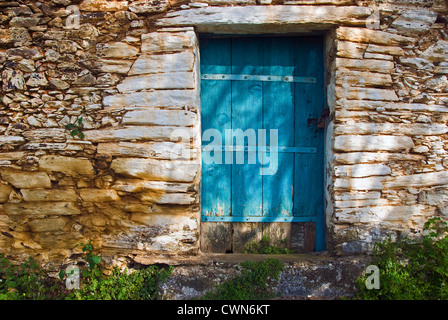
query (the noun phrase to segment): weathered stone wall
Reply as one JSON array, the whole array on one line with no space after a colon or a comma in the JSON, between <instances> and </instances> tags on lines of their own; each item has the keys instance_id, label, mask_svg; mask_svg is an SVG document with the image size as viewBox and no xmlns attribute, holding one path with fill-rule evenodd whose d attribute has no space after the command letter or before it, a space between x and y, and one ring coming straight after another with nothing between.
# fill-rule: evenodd
<instances>
[{"instance_id":1,"label":"weathered stone wall","mask_svg":"<svg viewBox=\"0 0 448 320\"><path fill-rule=\"evenodd\" d=\"M327 214L334 250L338 252L355 253L371 250L373 242L384 239L387 235L398 236L419 236L425 221L431 216L440 215L446 219L446 185L448 181L446 139L447 135L448 73L447 9L439 7L446 4L441 2L419 3L406 7L379 3L381 18L378 28L339 27L336 32L337 50L332 75L335 90L329 95L333 100L334 112L332 157L328 159L332 175L331 189L333 210Z\"/></svg>"},{"instance_id":2,"label":"weathered stone wall","mask_svg":"<svg viewBox=\"0 0 448 320\"><path fill-rule=\"evenodd\" d=\"M40 1L0 2L2 9L0 34L2 74L1 139L1 182L0 246L3 253L29 255L41 254L45 260L59 261L72 255L74 244L91 239L104 256L132 256L141 253L195 254L198 250L198 165L182 157L184 150L191 150L191 159L196 158L194 147L197 143L198 122L197 95L197 40L192 28L167 28L155 32L150 19L154 13L166 11L168 3L164 2L92 1L77 1ZM81 116L83 139L64 127L76 122ZM81 11L79 27L68 24L75 15L68 6L76 4Z\"/></svg>"},{"instance_id":3,"label":"weathered stone wall","mask_svg":"<svg viewBox=\"0 0 448 320\"><path fill-rule=\"evenodd\" d=\"M337 253L365 252L376 241L391 233L418 234L428 216L447 214L448 188L447 118L448 114L448 17L446 1L376 1L328 0L259 0L209 0L198 3L159 1L55 0L35 1L17 0L0 3L0 66L1 70L0 141L0 252L17 256L36 256L48 261L62 261L72 256L74 244L91 239L106 259L138 258L154 255L189 255L198 253L200 226L200 121L198 33L281 33L318 31L327 33L328 104L332 115L327 121L327 169L326 212L328 248ZM82 117L83 140L65 127L69 124L75 124Z\"/></svg>"}]
</instances>

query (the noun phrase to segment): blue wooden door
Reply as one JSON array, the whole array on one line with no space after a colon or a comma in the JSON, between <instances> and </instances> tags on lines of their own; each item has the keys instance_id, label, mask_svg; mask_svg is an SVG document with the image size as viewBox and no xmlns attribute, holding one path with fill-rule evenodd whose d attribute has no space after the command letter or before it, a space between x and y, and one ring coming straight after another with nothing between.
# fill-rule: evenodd
<instances>
[{"instance_id":1,"label":"blue wooden door","mask_svg":"<svg viewBox=\"0 0 448 320\"><path fill-rule=\"evenodd\" d=\"M315 222L315 251L325 250L323 197L324 165L324 132L311 119L318 119L325 106L323 55L323 41L320 36L305 37L258 37L204 38L200 39L201 69L201 110L203 141L203 159L201 189L202 222L225 222L232 223L245 222L270 223L275 222L292 223Z\"/></svg>"}]
</instances>

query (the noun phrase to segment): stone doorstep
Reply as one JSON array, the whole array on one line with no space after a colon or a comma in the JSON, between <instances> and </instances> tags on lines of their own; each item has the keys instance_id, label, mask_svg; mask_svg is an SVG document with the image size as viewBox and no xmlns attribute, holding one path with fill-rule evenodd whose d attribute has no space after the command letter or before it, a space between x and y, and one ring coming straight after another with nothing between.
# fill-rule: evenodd
<instances>
[{"instance_id":1,"label":"stone doorstep","mask_svg":"<svg viewBox=\"0 0 448 320\"><path fill-rule=\"evenodd\" d=\"M205 254L201 253L195 256L151 257L136 256L135 262L143 264L167 264L175 266L173 273L167 281L159 286L158 293L158 299L167 300L190 300L201 296L221 282L235 275L237 265L244 261L262 261L272 257L284 263L285 269L281 274L279 280L275 285L274 290L281 292L280 300L299 299L334 299L353 296L355 289L354 282L365 270L368 260L368 256L332 256L325 252L323 253L267 255L257 254Z\"/></svg>"}]
</instances>

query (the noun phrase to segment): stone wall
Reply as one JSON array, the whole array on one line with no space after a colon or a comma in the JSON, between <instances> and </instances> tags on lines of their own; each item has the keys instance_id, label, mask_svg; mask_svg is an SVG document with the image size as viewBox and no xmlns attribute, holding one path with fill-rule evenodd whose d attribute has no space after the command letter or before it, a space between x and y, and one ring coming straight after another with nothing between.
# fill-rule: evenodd
<instances>
[{"instance_id":1,"label":"stone wall","mask_svg":"<svg viewBox=\"0 0 448 320\"><path fill-rule=\"evenodd\" d=\"M18 257L34 256L47 261L69 261L75 244L91 239L106 260L117 261L125 257L137 260L150 256L193 255L199 253L200 215L200 109L198 33L281 33L319 31L327 35L328 104L332 115L327 119L327 164L326 217L328 249L336 253L356 253L368 251L374 241L382 239L390 233L419 234L425 220L432 215L446 215L448 211L448 148L447 142L448 100L448 17L446 1L385 0L376 2L347 0L211 0L192 3L163 0L48 0L38 1L0 1L0 53L1 83L0 128L0 252Z\"/></svg>"},{"instance_id":2,"label":"stone wall","mask_svg":"<svg viewBox=\"0 0 448 320\"><path fill-rule=\"evenodd\" d=\"M169 3L114 1L65 1L33 2L35 1L2 2L1 57L2 70L1 143L1 183L0 246L2 252L15 255L41 254L44 260L60 261L69 257L75 244L92 239L95 246L106 257L134 256L139 253L197 254L198 249L198 164L182 157L186 149L190 152L192 160L196 158L194 147L197 143L198 122L196 65L198 56L196 50L197 40L192 28L165 28L157 33L151 25L153 14L166 11ZM69 124L76 124L81 117L83 139L65 127ZM67 24L76 15L69 10L74 3L80 9L79 26Z\"/></svg>"},{"instance_id":3,"label":"stone wall","mask_svg":"<svg viewBox=\"0 0 448 320\"><path fill-rule=\"evenodd\" d=\"M446 125L448 106L447 68L448 64L447 9L436 9L444 3L433 2L432 5L419 3L414 7L396 7L380 3L381 22L377 29L367 28L339 27L336 32L337 44L336 57L332 72L333 91L329 95L333 100L334 111L332 156L328 160L331 167L331 189L333 210L326 213L335 252L356 253L370 250L374 242L389 236L419 236L427 218L437 215L446 218L446 186L448 181L446 140L448 129Z\"/></svg>"}]
</instances>

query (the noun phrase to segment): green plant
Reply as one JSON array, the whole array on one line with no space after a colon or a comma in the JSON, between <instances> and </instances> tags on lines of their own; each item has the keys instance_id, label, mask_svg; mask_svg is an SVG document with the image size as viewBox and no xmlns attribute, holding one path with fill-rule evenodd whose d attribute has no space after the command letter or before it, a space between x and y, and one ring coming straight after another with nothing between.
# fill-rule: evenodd
<instances>
[{"instance_id":1,"label":"green plant","mask_svg":"<svg viewBox=\"0 0 448 320\"><path fill-rule=\"evenodd\" d=\"M366 276L359 277L356 282L359 291L357 297L361 299L421 300L426 299L448 299L448 225L437 216L428 220L425 224L426 235L421 240L402 240L392 241L391 239L375 244L373 257L371 264L378 266L380 273L380 289L374 289L368 290L365 285Z\"/></svg>"},{"instance_id":2,"label":"green plant","mask_svg":"<svg viewBox=\"0 0 448 320\"><path fill-rule=\"evenodd\" d=\"M161 281L165 281L171 272L172 266L166 270L153 265L140 270L130 271L126 269L123 271L115 267L110 275L94 276L87 277L84 283L79 290L75 290L68 298L78 300L155 300L157 292L157 284Z\"/></svg>"},{"instance_id":3,"label":"green plant","mask_svg":"<svg viewBox=\"0 0 448 320\"><path fill-rule=\"evenodd\" d=\"M98 267L101 262L101 257L93 254L93 246L90 239L89 239L88 243L84 244L85 243L80 243L79 246L83 246L82 251L86 253L86 257L85 257L89 265L89 270L91 271ZM75 249L77 246L79 245L75 245Z\"/></svg>"},{"instance_id":4,"label":"green plant","mask_svg":"<svg viewBox=\"0 0 448 320\"><path fill-rule=\"evenodd\" d=\"M255 261L247 261L240 263L241 273L239 275L229 279L217 285L215 289L206 293L201 299L206 300L261 300L271 298L276 296L279 294L272 291L268 282L277 280L284 267L282 263L275 259L267 259L261 262Z\"/></svg>"},{"instance_id":5,"label":"green plant","mask_svg":"<svg viewBox=\"0 0 448 320\"><path fill-rule=\"evenodd\" d=\"M289 248L286 248L281 246L281 242L279 242L279 246L276 246L271 244L271 240L267 236L263 236L261 240L258 242L252 242L246 245L245 248L245 252L251 254L288 254L292 252Z\"/></svg>"},{"instance_id":6,"label":"green plant","mask_svg":"<svg viewBox=\"0 0 448 320\"><path fill-rule=\"evenodd\" d=\"M38 265L34 259L30 258L25 262L19 265L14 265L0 253L0 300L30 300L62 299L64 296L64 288L50 277L46 271Z\"/></svg>"},{"instance_id":7,"label":"green plant","mask_svg":"<svg viewBox=\"0 0 448 320\"><path fill-rule=\"evenodd\" d=\"M137 270L131 271L126 269L122 271L116 267L113 269L111 274L106 275L101 264L101 256L93 254L94 248L90 240L87 244L81 243L74 247L82 246L82 250L85 254L85 259L89 267L81 272L80 288L72 291L65 297L70 300L154 300L156 297L158 283L167 279L171 273L173 268L160 268L157 266L151 266ZM63 281L67 275L64 271L60 271L59 276Z\"/></svg>"},{"instance_id":8,"label":"green plant","mask_svg":"<svg viewBox=\"0 0 448 320\"><path fill-rule=\"evenodd\" d=\"M80 139L83 140L85 135L84 134L82 131L83 127L83 122L82 124L83 119L84 118L80 117L73 123L70 123L65 126L65 129L70 130L70 134L72 137L79 136Z\"/></svg>"},{"instance_id":9,"label":"green plant","mask_svg":"<svg viewBox=\"0 0 448 320\"><path fill-rule=\"evenodd\" d=\"M102 268L98 267L101 262L101 257L93 254L93 246L91 242L91 240L89 240L87 244L81 243L77 244L73 247L75 248L79 246L82 246L82 252L86 253L85 258L89 266L89 270L83 270L82 276L86 277L91 276L99 276L102 272ZM59 278L63 281L66 275L64 270L59 271Z\"/></svg>"},{"instance_id":10,"label":"green plant","mask_svg":"<svg viewBox=\"0 0 448 320\"><path fill-rule=\"evenodd\" d=\"M65 279L72 274L63 271L59 272L59 279L53 277L34 260L30 258L25 262L19 265L14 265L0 253L0 300L22 300L26 299L37 300L60 300L64 299L71 300L151 300L156 299L158 284L166 280L174 268L170 266L167 268L155 266L151 266L131 271L126 269L121 272L116 266L108 276L101 265L102 261L100 257L94 253L94 248L91 242L77 244L82 247L82 251L87 265L80 274L80 288L70 290L66 288Z\"/></svg>"}]
</instances>

